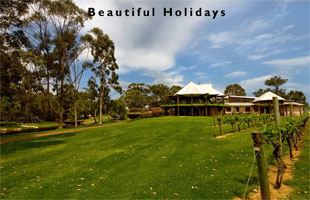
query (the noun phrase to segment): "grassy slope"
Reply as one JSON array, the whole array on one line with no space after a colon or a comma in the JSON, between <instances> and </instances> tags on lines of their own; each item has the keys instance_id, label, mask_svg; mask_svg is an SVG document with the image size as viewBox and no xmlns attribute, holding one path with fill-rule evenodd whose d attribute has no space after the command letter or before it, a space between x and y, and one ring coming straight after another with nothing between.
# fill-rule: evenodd
<instances>
[{"instance_id":1,"label":"grassy slope","mask_svg":"<svg viewBox=\"0 0 310 200\"><path fill-rule=\"evenodd\" d=\"M304 139L303 144L303 149L300 155L300 156L299 160L295 163L294 168L294 174L293 179L289 181L285 181L286 184L293 186L293 187L295 191L288 197L291 199L310 199L310 137L309 132L310 130L308 126L307 133L307 134Z\"/></svg>"},{"instance_id":2,"label":"grassy slope","mask_svg":"<svg viewBox=\"0 0 310 200\"><path fill-rule=\"evenodd\" d=\"M249 130L225 138L213 139L214 132L218 133L218 127L210 127L213 123L213 118L197 117L164 117L138 120L117 126L47 137L1 145L1 189L5 188L3 198L21 198L25 199L52 198L62 199L67 198L117 198L121 199L128 198L172 198L231 199L236 196L242 196L253 159L253 146ZM256 171L255 167L248 191L258 184ZM224 125L224 132L229 132L232 127ZM175 197L174 192L180 195Z\"/></svg>"}]
</instances>

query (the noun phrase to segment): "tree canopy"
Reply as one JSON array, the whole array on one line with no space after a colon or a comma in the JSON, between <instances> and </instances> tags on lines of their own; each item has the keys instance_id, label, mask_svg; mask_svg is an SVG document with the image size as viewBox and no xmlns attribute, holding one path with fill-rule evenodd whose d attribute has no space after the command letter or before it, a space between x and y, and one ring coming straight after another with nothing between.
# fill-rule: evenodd
<instances>
[{"instance_id":1,"label":"tree canopy","mask_svg":"<svg viewBox=\"0 0 310 200\"><path fill-rule=\"evenodd\" d=\"M225 95L229 95L242 96L246 96L246 92L245 92L244 88L243 88L238 84L231 84L227 86L226 87L226 88L224 92Z\"/></svg>"}]
</instances>

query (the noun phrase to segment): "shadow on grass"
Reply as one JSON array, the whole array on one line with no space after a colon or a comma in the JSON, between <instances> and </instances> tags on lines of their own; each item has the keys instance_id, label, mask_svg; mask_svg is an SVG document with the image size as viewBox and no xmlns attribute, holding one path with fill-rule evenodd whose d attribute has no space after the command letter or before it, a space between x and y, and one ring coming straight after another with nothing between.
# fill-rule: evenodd
<instances>
[{"instance_id":1,"label":"shadow on grass","mask_svg":"<svg viewBox=\"0 0 310 200\"><path fill-rule=\"evenodd\" d=\"M243 197L245 190L248 178L248 177L244 178L239 178L233 179L233 182L237 182L242 184L245 187L239 188L234 188L236 189L232 191L235 197L238 197L243 198ZM259 180L257 177L253 177L253 175L250 179L246 193L246 198L251 191L250 188L250 186L256 186L258 184Z\"/></svg>"},{"instance_id":2,"label":"shadow on grass","mask_svg":"<svg viewBox=\"0 0 310 200\"><path fill-rule=\"evenodd\" d=\"M2 156L25 150L30 150L34 148L41 148L62 144L66 142L66 140L60 140L62 139L71 138L69 137L73 137L79 132L71 132L73 133L68 133L56 135L47 136L38 138L34 138L20 141L16 141L9 143L1 144L1 154Z\"/></svg>"}]
</instances>

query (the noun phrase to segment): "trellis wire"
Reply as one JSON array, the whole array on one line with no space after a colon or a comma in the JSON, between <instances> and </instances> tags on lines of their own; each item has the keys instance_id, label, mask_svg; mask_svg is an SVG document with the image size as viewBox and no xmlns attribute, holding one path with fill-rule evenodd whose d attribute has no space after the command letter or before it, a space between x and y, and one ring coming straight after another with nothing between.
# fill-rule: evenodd
<instances>
[{"instance_id":1,"label":"trellis wire","mask_svg":"<svg viewBox=\"0 0 310 200\"><path fill-rule=\"evenodd\" d=\"M255 164L255 159L259 152L259 150L255 155L255 150L252 151L254 151L253 156L254 154L252 165L251 167L249 176L247 182L245 190L243 197L243 200L245 200L245 198L248 186L252 173L254 164Z\"/></svg>"}]
</instances>

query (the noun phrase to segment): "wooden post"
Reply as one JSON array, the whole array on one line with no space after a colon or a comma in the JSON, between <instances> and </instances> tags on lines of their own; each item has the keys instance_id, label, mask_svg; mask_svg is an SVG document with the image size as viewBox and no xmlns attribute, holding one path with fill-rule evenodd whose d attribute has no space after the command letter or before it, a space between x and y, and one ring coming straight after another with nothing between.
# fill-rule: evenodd
<instances>
[{"instance_id":1,"label":"wooden post","mask_svg":"<svg viewBox=\"0 0 310 200\"><path fill-rule=\"evenodd\" d=\"M294 113L293 104L290 104L290 117L293 117L294 115Z\"/></svg>"},{"instance_id":2,"label":"wooden post","mask_svg":"<svg viewBox=\"0 0 310 200\"><path fill-rule=\"evenodd\" d=\"M207 106L205 106L205 116L208 116L207 110Z\"/></svg>"},{"instance_id":3,"label":"wooden post","mask_svg":"<svg viewBox=\"0 0 310 200\"><path fill-rule=\"evenodd\" d=\"M221 137L223 135L222 126L222 120L220 116L218 119L220 133Z\"/></svg>"},{"instance_id":4,"label":"wooden post","mask_svg":"<svg viewBox=\"0 0 310 200\"><path fill-rule=\"evenodd\" d=\"M278 99L277 97L273 97L273 106L274 110L273 108L274 113L274 117L275 117L276 124L280 124L280 117L279 108Z\"/></svg>"},{"instance_id":5,"label":"wooden post","mask_svg":"<svg viewBox=\"0 0 310 200\"><path fill-rule=\"evenodd\" d=\"M299 108L299 116L303 115L302 114L301 108Z\"/></svg>"},{"instance_id":6,"label":"wooden post","mask_svg":"<svg viewBox=\"0 0 310 200\"><path fill-rule=\"evenodd\" d=\"M180 116L179 101L179 96L177 96L177 116Z\"/></svg>"},{"instance_id":7,"label":"wooden post","mask_svg":"<svg viewBox=\"0 0 310 200\"><path fill-rule=\"evenodd\" d=\"M271 198L270 194L268 177L267 172L267 165L264 156L264 147L263 149L264 141L261 132L252 132L252 137L254 144L254 150L256 157L258 169L259 178L261 194L261 199L264 200L270 200Z\"/></svg>"},{"instance_id":8,"label":"wooden post","mask_svg":"<svg viewBox=\"0 0 310 200\"><path fill-rule=\"evenodd\" d=\"M191 97L191 116L193 116L193 97Z\"/></svg>"}]
</instances>

